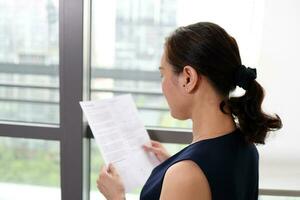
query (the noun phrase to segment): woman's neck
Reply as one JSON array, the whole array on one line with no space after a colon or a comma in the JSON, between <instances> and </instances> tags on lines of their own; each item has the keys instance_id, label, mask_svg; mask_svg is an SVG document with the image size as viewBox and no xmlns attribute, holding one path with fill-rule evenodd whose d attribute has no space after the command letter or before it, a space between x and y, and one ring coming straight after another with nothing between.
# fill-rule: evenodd
<instances>
[{"instance_id":1,"label":"woman's neck","mask_svg":"<svg viewBox=\"0 0 300 200\"><path fill-rule=\"evenodd\" d=\"M192 115L193 129L193 139L192 143L202 140L217 137L231 132L235 130L236 129L236 125L233 118L231 114L225 114L220 110L218 101L214 102L210 102L206 103L211 105L200 105L194 107Z\"/></svg>"}]
</instances>

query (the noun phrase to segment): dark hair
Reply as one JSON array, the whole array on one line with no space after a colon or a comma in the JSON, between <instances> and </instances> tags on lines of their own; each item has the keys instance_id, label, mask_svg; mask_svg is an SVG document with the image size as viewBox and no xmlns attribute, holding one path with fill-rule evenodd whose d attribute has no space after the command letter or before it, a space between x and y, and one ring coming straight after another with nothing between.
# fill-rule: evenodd
<instances>
[{"instance_id":1,"label":"dark hair","mask_svg":"<svg viewBox=\"0 0 300 200\"><path fill-rule=\"evenodd\" d=\"M265 114L262 110L261 106L264 98L264 91L262 87L256 80L252 80L249 84L244 95L239 97L229 97L229 93L233 91L236 87L235 76L237 69L242 65L238 46L234 38L229 35L224 29L216 24L208 22L201 22L178 28L166 39L165 47L167 60L173 67L174 73L179 74L183 71L184 66L188 65L193 67L197 72L207 77L213 86L225 99L220 104L221 111L226 114L223 108L227 104L233 116L238 122L238 126L244 135L247 142L252 143L259 143L264 144L266 136L269 131L274 131L282 127L281 118L277 115L273 116Z\"/></svg>"}]
</instances>

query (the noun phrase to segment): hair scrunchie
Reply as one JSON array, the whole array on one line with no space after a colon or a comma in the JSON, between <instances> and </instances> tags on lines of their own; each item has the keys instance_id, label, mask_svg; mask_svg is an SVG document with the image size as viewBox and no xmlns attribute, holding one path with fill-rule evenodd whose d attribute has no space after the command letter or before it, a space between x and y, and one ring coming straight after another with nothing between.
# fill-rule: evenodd
<instances>
[{"instance_id":1,"label":"hair scrunchie","mask_svg":"<svg viewBox=\"0 0 300 200\"><path fill-rule=\"evenodd\" d=\"M251 82L256 79L257 75L256 70L257 69L248 67L247 68L243 65L239 65L241 66L238 66L235 76L235 84L240 87L246 90L248 89Z\"/></svg>"}]
</instances>

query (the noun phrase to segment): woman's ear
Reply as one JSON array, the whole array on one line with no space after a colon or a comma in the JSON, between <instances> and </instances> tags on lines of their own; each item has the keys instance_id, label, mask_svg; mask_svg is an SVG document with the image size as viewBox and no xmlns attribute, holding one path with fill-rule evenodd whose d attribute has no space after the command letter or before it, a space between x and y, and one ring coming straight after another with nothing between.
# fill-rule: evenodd
<instances>
[{"instance_id":1,"label":"woman's ear","mask_svg":"<svg viewBox=\"0 0 300 200\"><path fill-rule=\"evenodd\" d=\"M183 68L181 80L181 85L186 93L190 93L194 91L197 88L200 76L197 72L193 67L187 65Z\"/></svg>"}]
</instances>

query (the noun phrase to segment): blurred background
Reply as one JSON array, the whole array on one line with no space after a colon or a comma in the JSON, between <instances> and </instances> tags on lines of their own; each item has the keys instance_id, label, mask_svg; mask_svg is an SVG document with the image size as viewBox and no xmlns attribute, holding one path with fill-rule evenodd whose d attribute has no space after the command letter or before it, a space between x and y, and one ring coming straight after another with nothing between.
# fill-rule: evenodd
<instances>
[{"instance_id":1,"label":"blurred background","mask_svg":"<svg viewBox=\"0 0 300 200\"><path fill-rule=\"evenodd\" d=\"M70 116L64 108L67 97L60 90L67 91L69 86L63 82L67 78L84 85L82 80L75 80L76 70L62 71L72 57L65 56L72 48L61 40L69 41L68 37L73 38L73 33L66 35L68 26L61 22L77 23L77 19L87 19L88 26L79 24L77 28L82 44L78 51L82 56L82 63L77 64L83 68L85 64L89 69L87 80L88 95L86 99L97 100L127 93L132 94L138 107L140 116L147 129L163 130L171 133L175 130L183 134L191 129L191 122L174 120L169 114L167 104L160 89L160 78L158 69L165 39L176 27L202 21L210 21L218 24L237 40L244 65L257 68L259 81L265 89L266 95L263 107L266 112L279 114L283 121L283 129L269 136L265 145L257 145L260 152L260 186L262 200L300 200L300 134L297 126L300 109L298 105L300 98L299 70L300 24L300 1L294 0L196 0L91 0L87 3L81 0L73 1L74 5L80 5L72 11L71 1L47 0L29 0L25 1L13 0L0 0L0 178L0 200L21 199L67 199L63 194L68 194L67 187L72 188L72 185L65 186L65 179L73 179L68 175L78 175L78 171L67 168L69 157L81 157L82 167L80 174L82 184L81 193L89 193L81 198L98 199L102 198L96 187L96 181L100 167L103 163L101 155L93 139L87 136L84 129L78 131L82 140L73 140L72 133L59 132L71 124L65 123L61 116ZM87 140L88 145L79 149L80 155L62 150L69 141L85 146L83 140ZM165 145L173 155L187 145L169 142ZM139 199L140 187L135 192L128 195L128 199ZM37 133L30 133L29 127L39 126ZM78 8L82 10L84 15L76 14ZM55 133L47 133L50 126ZM73 108L80 112L79 104ZM84 128L82 116L78 115L81 120ZM83 92L83 88L78 88L79 92Z\"/></svg>"}]
</instances>

